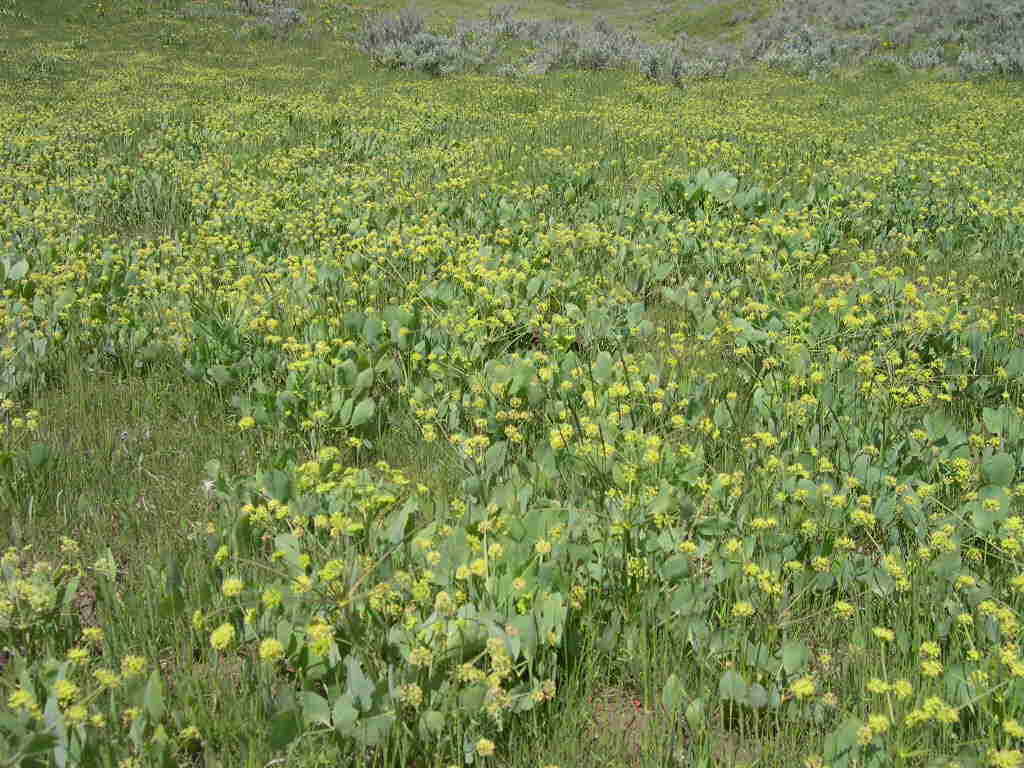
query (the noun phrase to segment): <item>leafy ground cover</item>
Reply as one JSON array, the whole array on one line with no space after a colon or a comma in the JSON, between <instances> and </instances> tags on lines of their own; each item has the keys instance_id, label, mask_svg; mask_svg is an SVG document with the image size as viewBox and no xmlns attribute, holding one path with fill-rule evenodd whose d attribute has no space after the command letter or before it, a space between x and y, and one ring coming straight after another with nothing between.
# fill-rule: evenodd
<instances>
[{"instance_id":1,"label":"leafy ground cover","mask_svg":"<svg viewBox=\"0 0 1024 768\"><path fill-rule=\"evenodd\" d=\"M746 41L727 67L682 66L667 80L632 56L648 43L609 26L541 28L500 9L449 30L412 15L375 19L382 7L307 3L294 9L213 3L4 3L0 128L0 442L3 555L0 566L0 766L641 765L1020 766L1024 761L1024 660L1021 656L1024 423L1024 139L1020 79L964 76L1014 72L1016 23L995 3L961 4L903 38L890 33L913 5L835 9L828 3L677 8L720 48ZM485 48L495 39L526 57L555 41L544 76L514 66L431 77ZM848 48L815 48L811 24L826 20L837 33L871 18L882 55L835 67ZM950 37L926 67L910 64L950 17L972 32ZM805 49L769 31L799 11L807 20ZM586 48L610 44L619 60Z\"/></svg>"}]
</instances>

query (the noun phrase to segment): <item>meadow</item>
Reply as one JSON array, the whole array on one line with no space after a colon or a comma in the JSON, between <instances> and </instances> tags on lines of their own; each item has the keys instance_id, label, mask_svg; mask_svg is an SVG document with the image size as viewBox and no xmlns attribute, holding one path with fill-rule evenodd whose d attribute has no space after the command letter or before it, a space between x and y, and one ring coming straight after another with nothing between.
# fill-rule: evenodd
<instances>
[{"instance_id":1,"label":"meadow","mask_svg":"<svg viewBox=\"0 0 1024 768\"><path fill-rule=\"evenodd\" d=\"M0 0L0 767L315 766L570 768L593 766L1024 767L1024 78L1024 9L997 0L574 2L539 0L513 9L442 0L414 11L382 0L306 0L294 8L236 0Z\"/></svg>"}]
</instances>

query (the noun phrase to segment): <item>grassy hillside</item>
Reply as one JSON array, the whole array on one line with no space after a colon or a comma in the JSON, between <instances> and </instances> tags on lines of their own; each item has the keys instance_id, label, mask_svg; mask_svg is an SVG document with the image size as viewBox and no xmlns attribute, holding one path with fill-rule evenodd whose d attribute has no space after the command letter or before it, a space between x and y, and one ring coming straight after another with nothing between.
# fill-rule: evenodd
<instances>
[{"instance_id":1,"label":"grassy hillside","mask_svg":"<svg viewBox=\"0 0 1024 768\"><path fill-rule=\"evenodd\" d=\"M379 3L96 2L0 0L0 548L0 766L720 766L1016 766L1024 764L1024 668L1019 641L1024 588L1024 127L1024 13L1003 2L528 3L516 10L440 1L413 11Z\"/></svg>"}]
</instances>

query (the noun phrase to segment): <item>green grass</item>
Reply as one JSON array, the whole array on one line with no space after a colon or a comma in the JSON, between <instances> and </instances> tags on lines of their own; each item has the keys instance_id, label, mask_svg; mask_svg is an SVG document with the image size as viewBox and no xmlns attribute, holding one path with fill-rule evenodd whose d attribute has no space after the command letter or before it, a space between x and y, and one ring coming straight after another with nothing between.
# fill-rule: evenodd
<instances>
[{"instance_id":1,"label":"green grass","mask_svg":"<svg viewBox=\"0 0 1024 768\"><path fill-rule=\"evenodd\" d=\"M349 37L382 3L301 2L308 23L281 37L222 2L34 3L0 0L0 102L0 337L0 547L8 548L0 574L0 766L70 765L267 766L554 766L1017 765L1024 728L1018 637L1022 605L1024 390L1020 80L951 81L941 72L904 73L869 62L813 79L766 68L672 86L625 71L563 71L509 80L492 74L530 49L514 43L482 73L443 78L374 68ZM523 3L518 16L635 24L651 42L678 34L735 44L750 26L728 23L743 3L594 3ZM436 27L487 11L477 4L437 2L421 8ZM104 668L120 673L119 685L103 689Z\"/></svg>"}]
</instances>

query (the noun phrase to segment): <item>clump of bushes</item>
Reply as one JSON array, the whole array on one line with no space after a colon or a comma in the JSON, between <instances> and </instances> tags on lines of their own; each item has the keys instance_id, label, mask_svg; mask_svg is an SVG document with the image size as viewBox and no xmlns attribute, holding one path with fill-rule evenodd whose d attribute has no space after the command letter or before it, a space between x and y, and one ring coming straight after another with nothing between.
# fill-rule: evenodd
<instances>
[{"instance_id":1,"label":"clump of bushes","mask_svg":"<svg viewBox=\"0 0 1024 768\"><path fill-rule=\"evenodd\" d=\"M953 6L936 4L929 13L906 14L913 8L905 2L864 3L816 2L791 0L766 17L738 16L736 22L750 22L746 38L738 46L696 41L682 34L671 42L649 45L632 28L620 32L603 18L588 26L566 21L516 19L514 5L493 6L483 21L459 21L450 35L428 30L424 15L410 7L393 16L382 15L366 19L358 45L379 67L409 69L439 75L478 71L494 61L509 41L529 44L526 59L497 68L502 75L541 74L560 69L592 70L633 69L652 79L677 84L689 80L716 77L751 66L763 65L800 73L827 72L843 64L874 60L877 64L904 70L932 69L951 63L941 46L954 41L963 46L957 63L963 76L993 73L1012 75L1024 72L1024 9L1000 5L999 0L966 0ZM899 50L923 38L931 44L926 49L901 54Z\"/></svg>"},{"instance_id":2,"label":"clump of bushes","mask_svg":"<svg viewBox=\"0 0 1024 768\"><path fill-rule=\"evenodd\" d=\"M960 0L956 2L892 0L883 3L870 0L854 3L831 0L789 0L768 16L752 24L742 48L744 60L800 71L832 68L846 62L871 58L878 63L903 69L934 69L948 63L940 45L948 43L960 44L961 50L955 62L964 78L978 74L1018 75L1024 70L1024 6L1002 0ZM927 41L930 47L903 55L894 50L911 45L916 41Z\"/></svg>"},{"instance_id":3,"label":"clump of bushes","mask_svg":"<svg viewBox=\"0 0 1024 768\"><path fill-rule=\"evenodd\" d=\"M238 0L238 12L254 18L242 27L239 33L240 37L257 38L279 38L287 36L296 28L304 24L307 19L298 8L284 5L282 0L270 0L270 2L259 2L259 0Z\"/></svg>"},{"instance_id":4,"label":"clump of bushes","mask_svg":"<svg viewBox=\"0 0 1024 768\"><path fill-rule=\"evenodd\" d=\"M530 68L541 73L553 68L596 70L625 67L638 60L649 46L645 45L633 31L618 32L606 20L599 18L590 29L576 24L565 24L557 26L538 25L525 31L533 33L525 39L541 46L530 60Z\"/></svg>"},{"instance_id":5,"label":"clump of bushes","mask_svg":"<svg viewBox=\"0 0 1024 768\"><path fill-rule=\"evenodd\" d=\"M479 21L459 20L451 36L427 31L425 17L413 8L408 8L393 16L383 15L367 19L358 42L360 48L380 67L417 70L437 75L480 70L495 59L506 43L516 41L530 44L532 49L524 61L499 68L501 74L542 74L559 69L597 70L619 68L634 68L653 78L672 81L723 74L736 63L736 57L724 49L702 54L684 50L680 42L652 46L644 42L634 30L619 31L603 18L588 27L572 22L515 19L515 6L505 5L491 8L486 19Z\"/></svg>"},{"instance_id":6,"label":"clump of bushes","mask_svg":"<svg viewBox=\"0 0 1024 768\"><path fill-rule=\"evenodd\" d=\"M639 70L652 80L680 83L686 80L704 79L724 76L730 69L730 62L727 58L708 55L688 55L678 46L668 44L659 46L650 46L639 60Z\"/></svg>"},{"instance_id":7,"label":"clump of bushes","mask_svg":"<svg viewBox=\"0 0 1024 768\"><path fill-rule=\"evenodd\" d=\"M408 8L393 16L382 15L365 21L359 46L379 66L395 69L412 69L435 75L442 75L478 69L492 58L496 51L495 36L490 29L481 25L463 25L457 28L455 36L451 37L427 31L424 16L412 8Z\"/></svg>"}]
</instances>

